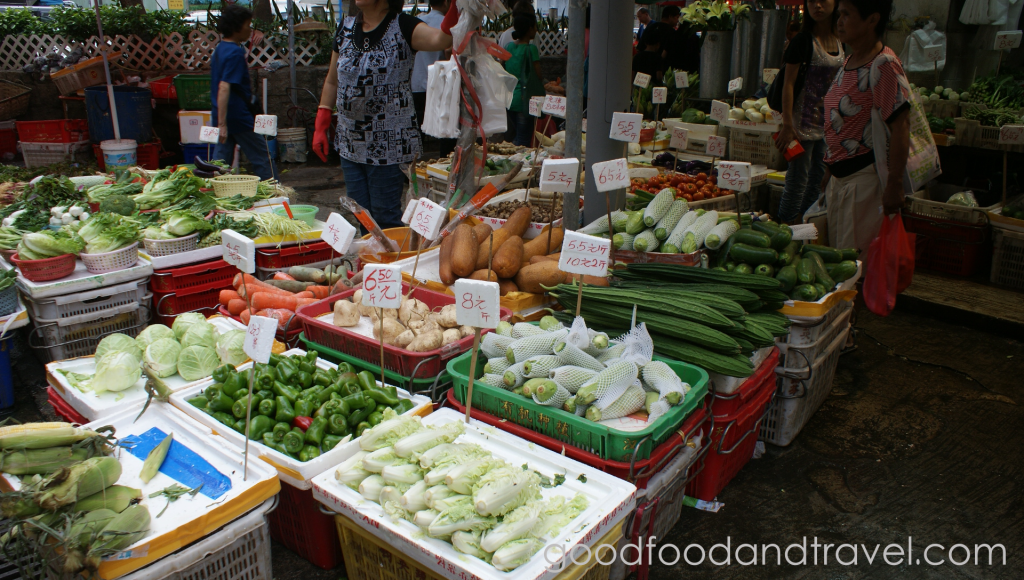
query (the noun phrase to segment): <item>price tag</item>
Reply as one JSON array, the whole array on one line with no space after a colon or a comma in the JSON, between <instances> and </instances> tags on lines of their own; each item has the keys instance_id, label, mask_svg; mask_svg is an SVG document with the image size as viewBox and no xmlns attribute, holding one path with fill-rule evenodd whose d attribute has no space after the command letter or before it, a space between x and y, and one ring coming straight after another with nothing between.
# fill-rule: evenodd
<instances>
[{"instance_id":1,"label":"price tag","mask_svg":"<svg viewBox=\"0 0 1024 580\"><path fill-rule=\"evenodd\" d=\"M221 230L223 257L225 262L236 267L243 272L251 274L255 272L255 242L252 240L230 229Z\"/></svg>"},{"instance_id":2,"label":"price tag","mask_svg":"<svg viewBox=\"0 0 1024 580\"><path fill-rule=\"evenodd\" d=\"M542 117L541 109L544 103L544 97L532 97L529 102L529 115L536 117Z\"/></svg>"},{"instance_id":3,"label":"price tag","mask_svg":"<svg viewBox=\"0 0 1024 580\"><path fill-rule=\"evenodd\" d=\"M587 131L587 120L588 119L584 118L582 120L582 130L585 134Z\"/></svg>"},{"instance_id":4,"label":"price tag","mask_svg":"<svg viewBox=\"0 0 1024 580\"><path fill-rule=\"evenodd\" d=\"M609 139L635 143L639 143L639 137L642 126L642 114L634 113L630 113L614 112L613 114L610 132Z\"/></svg>"},{"instance_id":5,"label":"price tag","mask_svg":"<svg viewBox=\"0 0 1024 580\"><path fill-rule=\"evenodd\" d=\"M400 266L376 264L367 264L364 268L363 292L361 301L363 305L378 308L399 308L401 304L401 285L402 279Z\"/></svg>"},{"instance_id":6,"label":"price tag","mask_svg":"<svg viewBox=\"0 0 1024 580\"><path fill-rule=\"evenodd\" d=\"M727 121L730 108L728 104L717 100L713 100L711 106L710 117L715 120L721 123Z\"/></svg>"},{"instance_id":7,"label":"price tag","mask_svg":"<svg viewBox=\"0 0 1024 580\"><path fill-rule=\"evenodd\" d=\"M688 75L686 71L676 71L674 72L676 88L688 88Z\"/></svg>"},{"instance_id":8,"label":"price tag","mask_svg":"<svg viewBox=\"0 0 1024 580\"><path fill-rule=\"evenodd\" d=\"M667 87L655 87L652 91L652 104L665 104L667 101Z\"/></svg>"},{"instance_id":9,"label":"price tag","mask_svg":"<svg viewBox=\"0 0 1024 580\"><path fill-rule=\"evenodd\" d=\"M492 329L496 328L500 320L500 291L498 283L463 278L456 281L452 288L456 299L456 324Z\"/></svg>"},{"instance_id":10,"label":"price tag","mask_svg":"<svg viewBox=\"0 0 1024 580\"><path fill-rule=\"evenodd\" d=\"M429 240L433 240L437 237L445 211L444 208L424 197L419 199L415 213L410 224L411 229L425 238Z\"/></svg>"},{"instance_id":11,"label":"price tag","mask_svg":"<svg viewBox=\"0 0 1024 580\"><path fill-rule=\"evenodd\" d=\"M579 167L579 160L575 158L568 158L564 159L544 159L540 180L540 187L541 191L550 192L571 192L575 191Z\"/></svg>"},{"instance_id":12,"label":"price tag","mask_svg":"<svg viewBox=\"0 0 1024 580\"><path fill-rule=\"evenodd\" d=\"M688 143L688 130L680 127L674 127L672 131L670 143L670 148L678 150L686 150Z\"/></svg>"},{"instance_id":13,"label":"price tag","mask_svg":"<svg viewBox=\"0 0 1024 580\"><path fill-rule=\"evenodd\" d=\"M924 48L924 61L936 62L944 59L944 47L940 46L930 46Z\"/></svg>"},{"instance_id":14,"label":"price tag","mask_svg":"<svg viewBox=\"0 0 1024 580\"><path fill-rule=\"evenodd\" d=\"M751 183L751 168L748 162L721 161L718 165L718 185L720 188L743 192L749 191Z\"/></svg>"},{"instance_id":15,"label":"price tag","mask_svg":"<svg viewBox=\"0 0 1024 580\"><path fill-rule=\"evenodd\" d=\"M267 365L273 347L274 339L278 326L278 321L273 318L252 315L250 319L243 344L243 352L255 362Z\"/></svg>"},{"instance_id":16,"label":"price tag","mask_svg":"<svg viewBox=\"0 0 1024 580\"><path fill-rule=\"evenodd\" d=\"M326 225L321 234L321 238L340 254L345 254L353 241L357 230L339 214L333 211L326 221Z\"/></svg>"},{"instance_id":17,"label":"price tag","mask_svg":"<svg viewBox=\"0 0 1024 580\"><path fill-rule=\"evenodd\" d=\"M1022 30L1015 30L1013 31L1001 31L996 33L994 43L994 50L1001 50L1014 49L1019 47L1022 39Z\"/></svg>"},{"instance_id":18,"label":"price tag","mask_svg":"<svg viewBox=\"0 0 1024 580\"><path fill-rule=\"evenodd\" d=\"M609 264L609 258L611 242L609 239L586 235L571 231L566 231L559 262L559 269L568 273L602 277L606 277Z\"/></svg>"},{"instance_id":19,"label":"price tag","mask_svg":"<svg viewBox=\"0 0 1024 580\"><path fill-rule=\"evenodd\" d=\"M200 128L199 140L203 143L217 143L219 140L219 128L215 127L204 126Z\"/></svg>"},{"instance_id":20,"label":"price tag","mask_svg":"<svg viewBox=\"0 0 1024 580\"><path fill-rule=\"evenodd\" d=\"M567 103L567 99L564 97L553 95L547 95L544 99L542 110L543 113L553 115L565 119Z\"/></svg>"},{"instance_id":21,"label":"price tag","mask_svg":"<svg viewBox=\"0 0 1024 580\"><path fill-rule=\"evenodd\" d=\"M633 82L634 86L646 89L650 83L651 77L652 76L641 72L637 72Z\"/></svg>"},{"instance_id":22,"label":"price tag","mask_svg":"<svg viewBox=\"0 0 1024 580\"><path fill-rule=\"evenodd\" d=\"M763 80L765 83L770 85L773 82L780 72L780 69L776 68L764 68L763 71Z\"/></svg>"},{"instance_id":23,"label":"price tag","mask_svg":"<svg viewBox=\"0 0 1024 580\"><path fill-rule=\"evenodd\" d=\"M254 125L254 133L275 137L277 134L277 125L278 119L276 115L256 115Z\"/></svg>"},{"instance_id":24,"label":"price tag","mask_svg":"<svg viewBox=\"0 0 1024 580\"><path fill-rule=\"evenodd\" d=\"M1024 144L1024 125L1003 125L1000 129L998 140L998 144L1011 144L1013 145Z\"/></svg>"},{"instance_id":25,"label":"price tag","mask_svg":"<svg viewBox=\"0 0 1024 580\"><path fill-rule=\"evenodd\" d=\"M737 77L737 78L730 80L728 84L728 93L734 93L742 89L743 85L743 77Z\"/></svg>"},{"instance_id":26,"label":"price tag","mask_svg":"<svg viewBox=\"0 0 1024 580\"><path fill-rule=\"evenodd\" d=\"M621 158L593 164L592 169L594 175L596 187L599 192L606 192L626 188L630 185L628 167L626 159Z\"/></svg>"},{"instance_id":27,"label":"price tag","mask_svg":"<svg viewBox=\"0 0 1024 580\"><path fill-rule=\"evenodd\" d=\"M418 203L418 199L411 199L401 219L401 221L407 225L411 223L413 216L415 213Z\"/></svg>"},{"instance_id":28,"label":"price tag","mask_svg":"<svg viewBox=\"0 0 1024 580\"><path fill-rule=\"evenodd\" d=\"M706 147L706 155L714 157L724 157L727 139L724 137L709 135Z\"/></svg>"}]
</instances>

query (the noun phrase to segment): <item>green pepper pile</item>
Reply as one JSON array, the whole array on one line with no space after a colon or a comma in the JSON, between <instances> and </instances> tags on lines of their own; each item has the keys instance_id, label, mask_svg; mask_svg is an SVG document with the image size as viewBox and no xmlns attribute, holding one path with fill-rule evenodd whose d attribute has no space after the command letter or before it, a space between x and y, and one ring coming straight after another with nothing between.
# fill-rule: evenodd
<instances>
[{"instance_id":1,"label":"green pepper pile","mask_svg":"<svg viewBox=\"0 0 1024 580\"><path fill-rule=\"evenodd\" d=\"M321 369L316 366L318 355L314 350L303 356L271 355L269 364L255 364L248 437L301 462L309 461L330 450L348 437L358 437L367 429L380 423L385 408L391 408L399 415L415 407L411 400L399 398L395 386L380 387L369 371L357 372L346 362L333 369ZM241 433L245 432L247 407L249 403L248 385L249 371L237 371L230 365L224 365L213 372L214 383L187 402Z\"/></svg>"}]
</instances>

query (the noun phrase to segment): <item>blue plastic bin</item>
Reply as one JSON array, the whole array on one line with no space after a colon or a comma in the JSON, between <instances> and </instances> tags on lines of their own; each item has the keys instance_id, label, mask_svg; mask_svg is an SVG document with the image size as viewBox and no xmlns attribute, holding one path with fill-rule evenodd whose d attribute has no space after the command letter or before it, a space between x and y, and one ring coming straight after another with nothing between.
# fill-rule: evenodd
<instances>
[{"instance_id":1,"label":"blue plastic bin","mask_svg":"<svg viewBox=\"0 0 1024 580\"><path fill-rule=\"evenodd\" d=\"M121 139L133 139L138 143L148 143L153 139L152 128L152 105L151 90L143 88L122 86L115 86L114 91ZM115 139L113 124L106 84L85 88L86 108L90 139L94 143Z\"/></svg>"},{"instance_id":2,"label":"blue plastic bin","mask_svg":"<svg viewBox=\"0 0 1024 580\"><path fill-rule=\"evenodd\" d=\"M184 161L185 164L192 164L196 156L205 161L210 161L216 148L215 144L191 144L179 143L182 149Z\"/></svg>"}]
</instances>

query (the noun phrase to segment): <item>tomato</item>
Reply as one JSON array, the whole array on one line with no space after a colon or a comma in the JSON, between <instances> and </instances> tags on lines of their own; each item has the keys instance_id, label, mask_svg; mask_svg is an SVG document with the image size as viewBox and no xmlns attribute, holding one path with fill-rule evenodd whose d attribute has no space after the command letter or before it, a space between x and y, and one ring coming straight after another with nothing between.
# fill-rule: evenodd
<instances>
[{"instance_id":1,"label":"tomato","mask_svg":"<svg viewBox=\"0 0 1024 580\"><path fill-rule=\"evenodd\" d=\"M701 192L698 192L692 196L692 201L701 201L705 199L705 194Z\"/></svg>"},{"instance_id":2,"label":"tomato","mask_svg":"<svg viewBox=\"0 0 1024 580\"><path fill-rule=\"evenodd\" d=\"M705 181L708 179L708 175L703 172L701 172L696 175L696 179L700 181Z\"/></svg>"},{"instance_id":3,"label":"tomato","mask_svg":"<svg viewBox=\"0 0 1024 580\"><path fill-rule=\"evenodd\" d=\"M717 185L718 180L717 176L711 176L707 179L709 183Z\"/></svg>"},{"instance_id":4,"label":"tomato","mask_svg":"<svg viewBox=\"0 0 1024 580\"><path fill-rule=\"evenodd\" d=\"M695 184L698 189L702 189L705 187L706 183L705 181L699 180L695 182Z\"/></svg>"},{"instance_id":5,"label":"tomato","mask_svg":"<svg viewBox=\"0 0 1024 580\"><path fill-rule=\"evenodd\" d=\"M697 186L693 183L688 183L684 185L684 187L685 191L690 194L696 193L698 190Z\"/></svg>"},{"instance_id":6,"label":"tomato","mask_svg":"<svg viewBox=\"0 0 1024 580\"><path fill-rule=\"evenodd\" d=\"M691 194L687 193L682 196L687 202L691 202L693 201L693 197Z\"/></svg>"}]
</instances>

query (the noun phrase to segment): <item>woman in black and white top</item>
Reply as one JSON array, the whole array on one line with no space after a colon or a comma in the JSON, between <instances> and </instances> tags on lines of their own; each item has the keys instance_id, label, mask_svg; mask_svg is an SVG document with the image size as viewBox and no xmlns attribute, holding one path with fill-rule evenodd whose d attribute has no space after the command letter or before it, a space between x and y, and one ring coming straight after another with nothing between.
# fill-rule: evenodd
<instances>
[{"instance_id":1,"label":"woman in black and white top","mask_svg":"<svg viewBox=\"0 0 1024 580\"><path fill-rule=\"evenodd\" d=\"M411 163L421 151L421 144L411 87L415 50L438 51L452 47L451 35L402 12L403 0L354 0L360 15L345 18L338 28L328 74L323 87L314 133L313 151L325 161L329 150L328 132L333 110L337 108L338 128L333 142L340 154L348 196L367 209L382 228L401 227L401 200L405 179L401 164Z\"/></svg>"}]
</instances>

